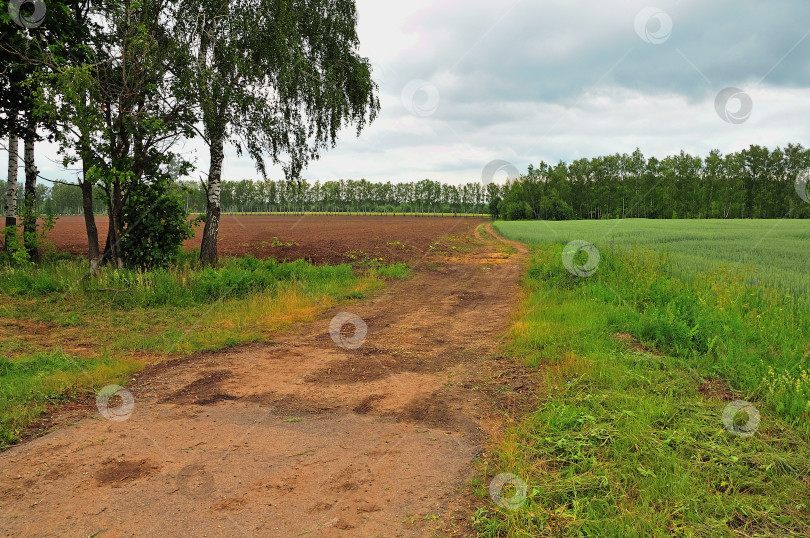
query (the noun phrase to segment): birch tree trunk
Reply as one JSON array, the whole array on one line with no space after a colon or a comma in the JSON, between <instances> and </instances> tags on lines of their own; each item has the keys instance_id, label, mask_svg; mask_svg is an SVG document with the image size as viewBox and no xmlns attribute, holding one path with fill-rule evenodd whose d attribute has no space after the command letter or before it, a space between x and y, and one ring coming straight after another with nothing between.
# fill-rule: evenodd
<instances>
[{"instance_id":1,"label":"birch tree trunk","mask_svg":"<svg viewBox=\"0 0 810 538\"><path fill-rule=\"evenodd\" d=\"M200 260L205 265L212 265L216 263L218 258L217 246L218 228L221 213L220 202L222 165L224 158L224 133L218 133L211 139L210 150L210 163L207 188L207 203L206 218L201 247Z\"/></svg>"},{"instance_id":2,"label":"birch tree trunk","mask_svg":"<svg viewBox=\"0 0 810 538\"><path fill-rule=\"evenodd\" d=\"M218 229L221 211L220 203L221 195L221 179L222 165L224 158L224 126L220 128L221 120L216 102L212 97L209 84L202 83L199 89L199 97L201 106L203 110L203 121L209 140L209 153L210 159L208 179L206 193L206 218L201 245L200 260L203 265L215 265L218 258ZM208 61L208 56L211 49L212 37L216 31L217 22L215 17L204 20L200 46L197 58L198 75L204 72ZM211 57L210 62L215 65L216 57Z\"/></svg>"},{"instance_id":3,"label":"birch tree trunk","mask_svg":"<svg viewBox=\"0 0 810 538\"><path fill-rule=\"evenodd\" d=\"M8 171L6 193L6 206L5 216L6 238L4 242L4 250L8 250L8 235L13 230L17 223L16 214L17 187L18 167L18 139L15 133L12 132L9 136L9 150Z\"/></svg>"},{"instance_id":4,"label":"birch tree trunk","mask_svg":"<svg viewBox=\"0 0 810 538\"><path fill-rule=\"evenodd\" d=\"M39 251L37 241L36 200L36 192L35 192L37 176L37 171L34 160L34 146L36 131L35 123L29 118L27 127L24 137L24 158L25 180L24 205L23 218L23 238L25 248L29 255L29 259L35 263L39 261Z\"/></svg>"}]
</instances>

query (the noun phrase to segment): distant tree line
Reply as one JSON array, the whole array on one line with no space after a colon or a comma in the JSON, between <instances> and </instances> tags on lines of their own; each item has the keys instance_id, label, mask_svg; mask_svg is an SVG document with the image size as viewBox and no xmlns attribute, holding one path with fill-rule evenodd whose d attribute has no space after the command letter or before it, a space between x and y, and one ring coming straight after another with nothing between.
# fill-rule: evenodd
<instances>
[{"instance_id":1,"label":"distant tree line","mask_svg":"<svg viewBox=\"0 0 810 538\"><path fill-rule=\"evenodd\" d=\"M35 206L36 213L61 216L66 215L81 215L83 211L83 196L78 184L55 183L51 186L41 183L35 185L34 193ZM106 214L106 206L103 189L97 187L93 192L94 206L97 214ZM18 190L16 193L17 205L20 208L25 196L24 190ZM4 196L0 201L0 212L6 212L6 200Z\"/></svg>"},{"instance_id":2,"label":"distant tree line","mask_svg":"<svg viewBox=\"0 0 810 538\"><path fill-rule=\"evenodd\" d=\"M624 218L753 218L810 217L810 206L797 195L795 184L799 173L810 168L810 150L790 144L772 151L758 145L726 156L714 150L704 159L683 152L663 159L645 158L638 149L631 154L619 154L550 165L544 162L532 167L518 179L505 185L473 183L451 185L432 180L398 183L361 180L317 181L226 181L222 183L220 204L224 212L357 212L490 214L501 219L543 219L550 220ZM82 193L77 185L57 183L52 186L35 185L36 208L43 213L61 215L82 214ZM205 212L208 195L201 183L181 180L182 193L187 212ZM94 193L97 209L105 210L104 193L98 188ZM18 200L24 199L24 191L17 191Z\"/></svg>"},{"instance_id":3,"label":"distant tree line","mask_svg":"<svg viewBox=\"0 0 810 538\"><path fill-rule=\"evenodd\" d=\"M337 213L346 212L425 213L485 214L487 210L485 191L480 183L472 183L456 186L425 179L420 181L399 183L383 182L374 182L362 180L316 181L263 181L257 182L249 180L223 182L220 204L225 212L316 212ZM199 185L188 181L186 198L189 211L199 211L205 208L205 194Z\"/></svg>"},{"instance_id":4,"label":"distant tree line","mask_svg":"<svg viewBox=\"0 0 810 538\"><path fill-rule=\"evenodd\" d=\"M784 148L770 149L755 145L739 152L723 155L715 149L705 159L682 152L660 160L654 157L647 158L637 149L631 154L618 154L574 161L569 164L561 162L554 166L542 162L536 167L530 166L526 174L504 186L489 184L486 191L492 217L508 220L531 219L558 220L577 219L642 218L663 219L686 218L810 218L810 205L799 196L796 187L797 176L810 168L810 151L799 144L789 144Z\"/></svg>"},{"instance_id":5,"label":"distant tree line","mask_svg":"<svg viewBox=\"0 0 810 538\"><path fill-rule=\"evenodd\" d=\"M339 213L352 212L437 214L488 214L505 220L528 219L555 220L625 218L810 218L810 203L805 202L796 192L796 179L802 171L810 170L810 150L790 144L772 151L757 145L725 156L714 150L704 159L684 153L662 159L645 158L638 149L632 153L577 160L570 164L561 162L554 166L541 162L519 178L505 184L472 182L461 185L451 185L431 180L398 183L361 180L317 181L223 181L219 201L224 212L312 212ZM35 188L37 208L44 213L61 215L78 214L83 210L80 190L73 185L55 184L50 188L39 185ZM201 183L180 181L179 185L187 213L206 212L207 194ZM103 193L99 190L94 196L102 201Z\"/></svg>"},{"instance_id":6,"label":"distant tree line","mask_svg":"<svg viewBox=\"0 0 810 538\"><path fill-rule=\"evenodd\" d=\"M239 181L222 181L220 206L225 213L273 212L380 213L455 214L459 215L486 214L488 210L485 190L480 183L470 183L458 186L427 180L403 183L377 183L365 180L314 181L255 181L246 179ZM41 213L57 215L79 215L83 212L82 194L77 185L57 183L50 187L40 184L36 186L36 208ZM191 181L182 181L178 184L188 213L205 213L207 198L202 184ZM99 189L93 195L100 202L96 207L103 211L104 192Z\"/></svg>"}]
</instances>

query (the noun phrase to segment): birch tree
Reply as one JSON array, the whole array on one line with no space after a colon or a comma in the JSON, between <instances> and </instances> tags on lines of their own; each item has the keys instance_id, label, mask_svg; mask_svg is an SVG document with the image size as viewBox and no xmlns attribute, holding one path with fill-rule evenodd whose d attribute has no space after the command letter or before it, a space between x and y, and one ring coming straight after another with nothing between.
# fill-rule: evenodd
<instances>
[{"instance_id":1,"label":"birch tree","mask_svg":"<svg viewBox=\"0 0 810 538\"><path fill-rule=\"evenodd\" d=\"M31 108L32 103L24 84L34 69L23 60L31 46L32 34L38 29L32 24L30 29L14 22L7 4L3 3L0 13L0 63L0 109L4 112L0 116L0 135L8 142L8 172L5 193L5 221L6 239L3 246L7 250L16 239L17 225L18 210L17 203L19 193L18 176L20 158L19 147L20 138L24 138L26 126L20 119L20 114Z\"/></svg>"},{"instance_id":2,"label":"birch tree","mask_svg":"<svg viewBox=\"0 0 810 538\"><path fill-rule=\"evenodd\" d=\"M265 158L282 167L288 180L298 180L301 171L311 159L317 159L320 152L335 145L340 128L354 124L358 132L377 115L379 104L368 60L358 54L355 0L185 0L181 5L189 48L197 53L192 73L188 78L202 114L202 135L209 149L210 162L206 184L207 208L201 247L201 261L205 264L216 263L218 228L221 211L220 196L225 143L233 143L238 153L245 151L254 159L257 170L266 178Z\"/></svg>"}]
</instances>

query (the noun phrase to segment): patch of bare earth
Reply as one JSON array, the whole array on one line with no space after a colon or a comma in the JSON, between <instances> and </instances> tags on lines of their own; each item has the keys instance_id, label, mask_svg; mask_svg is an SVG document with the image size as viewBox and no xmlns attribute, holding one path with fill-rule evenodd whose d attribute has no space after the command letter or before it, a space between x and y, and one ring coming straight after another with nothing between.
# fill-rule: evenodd
<instances>
[{"instance_id":1,"label":"patch of bare earth","mask_svg":"<svg viewBox=\"0 0 810 538\"><path fill-rule=\"evenodd\" d=\"M506 360L493 360L496 341L507 328L518 295L522 253L508 257L491 242L480 240L469 253L426 259L411 279L391 285L381 296L329 312L322 320L301 326L270 344L258 344L166 363L146 371L130 388L136 401L131 418L116 423L95 415L0 454L0 530L7 535L123 536L127 535L266 536L388 536L467 535L471 501L467 494L474 460L501 422L494 411L503 404L489 395L499 393L512 405L522 392L530 392L531 378ZM364 319L369 329L364 344L355 350L338 347L328 333L331 318L346 310ZM490 390L500 382L503 390Z\"/></svg>"},{"instance_id":2,"label":"patch of bare earth","mask_svg":"<svg viewBox=\"0 0 810 538\"><path fill-rule=\"evenodd\" d=\"M617 333L613 336L618 340L629 346L630 348L639 353L647 355L660 356L662 355L656 351L649 349L641 343L636 340L631 334L627 333Z\"/></svg>"},{"instance_id":3,"label":"patch of bare earth","mask_svg":"<svg viewBox=\"0 0 810 538\"><path fill-rule=\"evenodd\" d=\"M737 398L735 394L722 379L716 378L708 379L702 381L698 387L698 391L706 398L715 399L726 401L731 401Z\"/></svg>"}]
</instances>

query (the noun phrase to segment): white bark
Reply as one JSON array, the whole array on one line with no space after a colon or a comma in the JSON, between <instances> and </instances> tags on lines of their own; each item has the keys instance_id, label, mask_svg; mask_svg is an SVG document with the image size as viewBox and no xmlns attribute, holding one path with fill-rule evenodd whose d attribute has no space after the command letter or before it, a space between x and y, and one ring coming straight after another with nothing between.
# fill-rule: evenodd
<instances>
[{"instance_id":1,"label":"white bark","mask_svg":"<svg viewBox=\"0 0 810 538\"><path fill-rule=\"evenodd\" d=\"M16 219L17 212L16 211L18 175L18 139L16 135L10 133L9 138L9 149L8 172L8 176L6 192L6 208L5 215L7 220Z\"/></svg>"}]
</instances>

